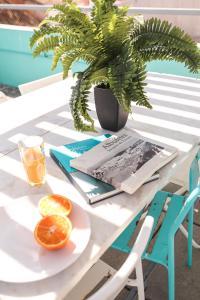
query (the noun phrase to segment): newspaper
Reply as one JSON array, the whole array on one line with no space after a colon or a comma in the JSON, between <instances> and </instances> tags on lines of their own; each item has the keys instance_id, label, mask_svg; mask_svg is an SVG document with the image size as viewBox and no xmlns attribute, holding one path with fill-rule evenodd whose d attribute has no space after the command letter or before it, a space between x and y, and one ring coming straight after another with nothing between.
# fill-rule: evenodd
<instances>
[{"instance_id":1,"label":"newspaper","mask_svg":"<svg viewBox=\"0 0 200 300\"><path fill-rule=\"evenodd\" d=\"M146 139L136 134L135 135L128 130L123 130L120 134L113 136L77 158L70 162L71 166L102 181L112 185L116 188L131 194L135 192L140 186L158 170L174 158L177 154L177 149Z\"/></svg>"}]
</instances>

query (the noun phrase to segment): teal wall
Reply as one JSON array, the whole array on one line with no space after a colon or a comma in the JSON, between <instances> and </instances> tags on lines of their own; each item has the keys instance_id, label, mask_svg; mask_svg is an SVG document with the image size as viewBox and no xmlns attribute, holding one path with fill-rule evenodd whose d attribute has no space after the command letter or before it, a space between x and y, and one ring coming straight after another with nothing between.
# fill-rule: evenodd
<instances>
[{"instance_id":1,"label":"teal wall","mask_svg":"<svg viewBox=\"0 0 200 300\"><path fill-rule=\"evenodd\" d=\"M51 66L52 56L49 54L43 54L39 57L35 58L32 57L31 49L29 47L29 40L32 34L32 31L24 30L24 31L16 28L10 29L0 28L0 84L6 84L14 86L28 82L60 72L62 69L60 64L54 72L51 71ZM151 71L185 76L196 77L196 75L189 73L183 64L179 64L175 62L165 62L155 61L148 64L147 68ZM72 71L83 70L85 69L86 65L84 62L78 62L72 66ZM200 75L197 76L200 78Z\"/></svg>"},{"instance_id":2,"label":"teal wall","mask_svg":"<svg viewBox=\"0 0 200 300\"><path fill-rule=\"evenodd\" d=\"M16 29L2 29L1 27L0 32L0 83L4 84L8 84L14 86L44 77L61 71L61 65L53 72L51 70L51 63L52 57L50 56L41 55L40 57L34 58L32 56L31 50L29 47L29 40L32 33L31 31L24 31Z\"/></svg>"},{"instance_id":3,"label":"teal wall","mask_svg":"<svg viewBox=\"0 0 200 300\"><path fill-rule=\"evenodd\" d=\"M148 71L155 72L171 74L176 75L186 76L200 79L200 72L197 74L190 73L186 67L182 63L178 63L174 61L162 61L156 60L158 61L153 61L147 65L147 67Z\"/></svg>"}]
</instances>

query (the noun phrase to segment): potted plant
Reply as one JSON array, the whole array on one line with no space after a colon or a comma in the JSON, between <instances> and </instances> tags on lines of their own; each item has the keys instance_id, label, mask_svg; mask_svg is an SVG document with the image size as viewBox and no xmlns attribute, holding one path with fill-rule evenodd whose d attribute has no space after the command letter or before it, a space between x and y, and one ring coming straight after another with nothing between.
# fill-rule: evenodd
<instances>
[{"instance_id":1,"label":"potted plant","mask_svg":"<svg viewBox=\"0 0 200 300\"><path fill-rule=\"evenodd\" d=\"M115 6L115 0L93 0L93 6L89 15L83 12L70 0L66 0L61 4L54 5L49 14L42 22L39 29L35 30L30 42L31 47L34 47L33 55L36 56L53 49L53 57L52 70L56 67L60 60L63 67L63 77L66 78L73 62L84 60L88 65L85 71L78 73L76 84L73 88L70 104L71 111L74 121L75 129L83 131L89 131L94 130L94 122L89 113L88 100L88 95L91 87L95 85L95 100L97 112L102 127L109 130L117 131L125 125L129 113L131 113L131 101L151 109L151 105L145 93L146 63L154 59L165 60L174 60L184 63L187 68L192 72L197 73L200 68L200 52L196 44L189 35L179 28L157 18L152 18L143 22L139 22L137 17L127 15L128 8Z\"/></svg>"}]
</instances>

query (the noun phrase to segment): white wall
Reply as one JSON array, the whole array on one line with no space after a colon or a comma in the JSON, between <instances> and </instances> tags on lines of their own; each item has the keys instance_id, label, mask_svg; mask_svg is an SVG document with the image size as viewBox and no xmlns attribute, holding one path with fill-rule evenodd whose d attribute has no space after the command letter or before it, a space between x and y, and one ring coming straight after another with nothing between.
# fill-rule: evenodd
<instances>
[{"instance_id":1,"label":"white wall","mask_svg":"<svg viewBox=\"0 0 200 300\"><path fill-rule=\"evenodd\" d=\"M139 7L158 7L162 8L166 7L175 8L196 8L200 9L200 0L120 0L120 4ZM181 27L182 28L192 36L196 41L200 42L200 16L179 16L157 15L148 15L150 16L145 15L145 19L146 18L154 16L158 17L162 19L166 19L173 23L174 24Z\"/></svg>"}]
</instances>

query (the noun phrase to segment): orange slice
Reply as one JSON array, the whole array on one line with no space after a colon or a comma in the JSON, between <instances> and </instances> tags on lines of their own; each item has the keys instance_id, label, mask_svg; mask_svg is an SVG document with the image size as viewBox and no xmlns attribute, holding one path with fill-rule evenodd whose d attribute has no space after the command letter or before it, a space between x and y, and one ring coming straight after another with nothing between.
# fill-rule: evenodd
<instances>
[{"instance_id":1,"label":"orange slice","mask_svg":"<svg viewBox=\"0 0 200 300\"><path fill-rule=\"evenodd\" d=\"M70 213L72 209L72 205L71 201L67 198L63 196L55 194L53 194L44 197L40 199L39 204L39 210L41 215L45 217L45 216L57 214L59 215L68 216Z\"/></svg>"},{"instance_id":2,"label":"orange slice","mask_svg":"<svg viewBox=\"0 0 200 300\"><path fill-rule=\"evenodd\" d=\"M50 215L52 216L47 216L40 220L36 226L34 232L34 236L37 242L42 246L49 250L57 250L63 248L68 241L72 230L72 225L70 220L66 217L58 215Z\"/></svg>"}]
</instances>

